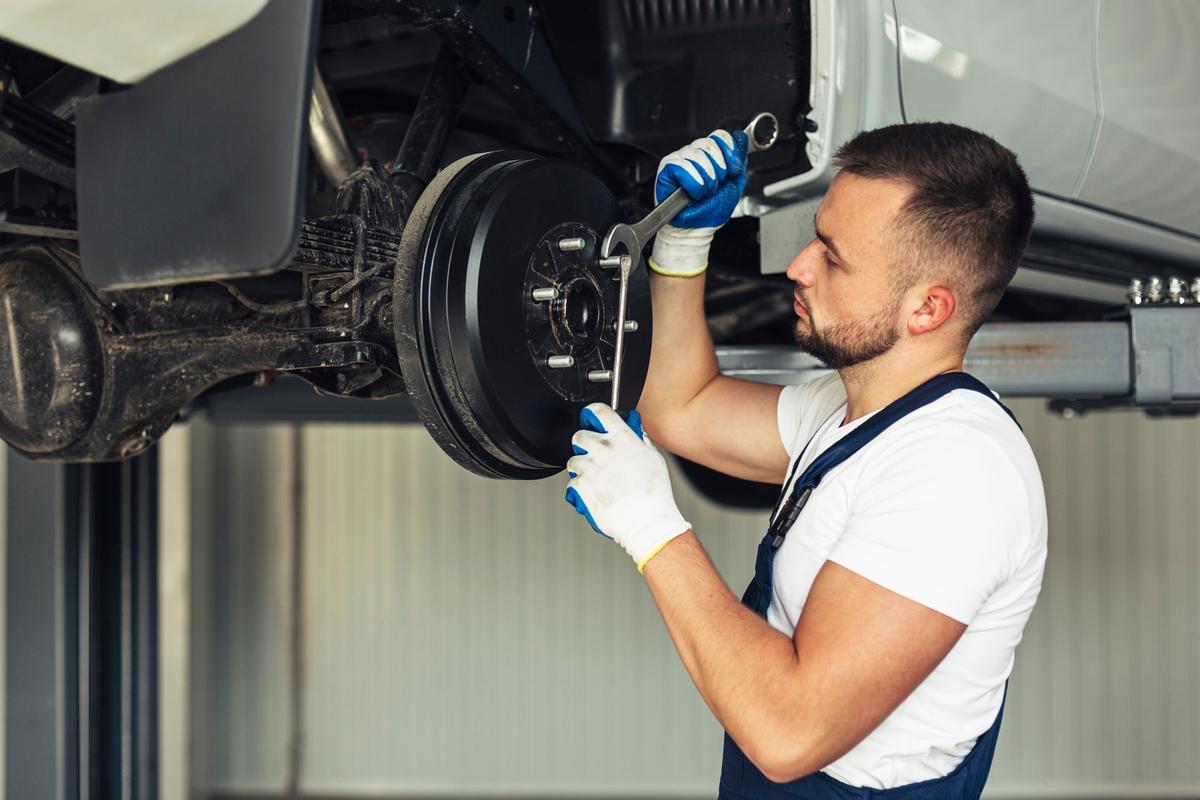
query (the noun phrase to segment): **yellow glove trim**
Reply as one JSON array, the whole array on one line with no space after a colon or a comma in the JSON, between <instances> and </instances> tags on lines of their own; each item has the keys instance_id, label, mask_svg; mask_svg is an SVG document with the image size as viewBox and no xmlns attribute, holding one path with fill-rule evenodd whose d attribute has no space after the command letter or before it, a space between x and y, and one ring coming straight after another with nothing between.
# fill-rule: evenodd
<instances>
[{"instance_id":1,"label":"yellow glove trim","mask_svg":"<svg viewBox=\"0 0 1200 800\"><path fill-rule=\"evenodd\" d=\"M680 533L665 540L648 555L636 564L638 573L642 575L646 564L676 538L688 531L681 531Z\"/></svg>"},{"instance_id":2,"label":"yellow glove trim","mask_svg":"<svg viewBox=\"0 0 1200 800\"><path fill-rule=\"evenodd\" d=\"M654 261L653 256L647 259L648 266L655 272L662 275L670 277L688 278L698 276L707 270L707 263L697 271L686 273L670 272L659 267Z\"/></svg>"}]
</instances>

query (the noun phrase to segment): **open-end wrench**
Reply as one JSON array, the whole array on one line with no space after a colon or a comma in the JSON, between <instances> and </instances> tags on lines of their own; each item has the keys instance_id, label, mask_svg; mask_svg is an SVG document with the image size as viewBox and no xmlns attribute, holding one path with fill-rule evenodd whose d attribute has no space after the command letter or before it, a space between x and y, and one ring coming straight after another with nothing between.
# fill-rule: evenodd
<instances>
[{"instance_id":1,"label":"open-end wrench","mask_svg":"<svg viewBox=\"0 0 1200 800\"><path fill-rule=\"evenodd\" d=\"M623 355L629 277L641 262L642 250L652 237L689 204L689 197L681 188L676 190L643 219L633 224L618 223L608 230L601 244L600 266L619 269L620 289L615 333L616 339L612 370L611 406L617 410L620 387L620 378ZM753 117L743 129L748 138L748 153L769 149L776 141L779 131L778 119L768 111Z\"/></svg>"}]
</instances>

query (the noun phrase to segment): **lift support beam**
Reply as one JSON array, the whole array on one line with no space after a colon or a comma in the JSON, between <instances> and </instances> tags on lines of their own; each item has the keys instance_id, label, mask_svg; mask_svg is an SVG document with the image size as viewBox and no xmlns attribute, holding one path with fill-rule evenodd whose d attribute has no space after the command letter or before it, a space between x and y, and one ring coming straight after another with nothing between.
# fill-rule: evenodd
<instances>
[{"instance_id":1,"label":"lift support beam","mask_svg":"<svg viewBox=\"0 0 1200 800\"><path fill-rule=\"evenodd\" d=\"M987 323L972 339L963 367L1004 397L1042 397L1077 402L1083 407L1139 407L1154 411L1200 410L1200 305L1160 305L1130 308L1129 319L1099 322ZM718 347L718 365L723 374L767 383L800 384L829 371L815 359L791 346L771 347Z\"/></svg>"}]
</instances>

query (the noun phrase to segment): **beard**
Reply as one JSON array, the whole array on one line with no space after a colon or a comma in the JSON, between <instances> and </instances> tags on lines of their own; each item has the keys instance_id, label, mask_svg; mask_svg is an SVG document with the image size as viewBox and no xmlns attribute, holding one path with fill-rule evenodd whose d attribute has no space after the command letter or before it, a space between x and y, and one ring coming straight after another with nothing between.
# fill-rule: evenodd
<instances>
[{"instance_id":1,"label":"beard","mask_svg":"<svg viewBox=\"0 0 1200 800\"><path fill-rule=\"evenodd\" d=\"M901 305L898 298L895 303L878 311L865 319L839 322L821 331L817 330L815 320L809 312L809 330L802 330L798 321L794 334L797 345L832 369L839 370L865 363L886 353L895 345L899 338L896 328L896 316ZM802 297L801 302L808 308Z\"/></svg>"}]
</instances>

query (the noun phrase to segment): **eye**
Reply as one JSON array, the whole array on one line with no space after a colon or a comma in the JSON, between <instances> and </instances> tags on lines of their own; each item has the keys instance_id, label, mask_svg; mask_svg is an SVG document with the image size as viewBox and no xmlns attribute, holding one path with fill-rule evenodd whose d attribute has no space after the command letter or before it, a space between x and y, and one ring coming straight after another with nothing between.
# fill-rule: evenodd
<instances>
[{"instance_id":1,"label":"eye","mask_svg":"<svg viewBox=\"0 0 1200 800\"><path fill-rule=\"evenodd\" d=\"M823 250L823 255L825 262L831 267L835 267L839 265L834 259L830 257L828 250Z\"/></svg>"}]
</instances>

